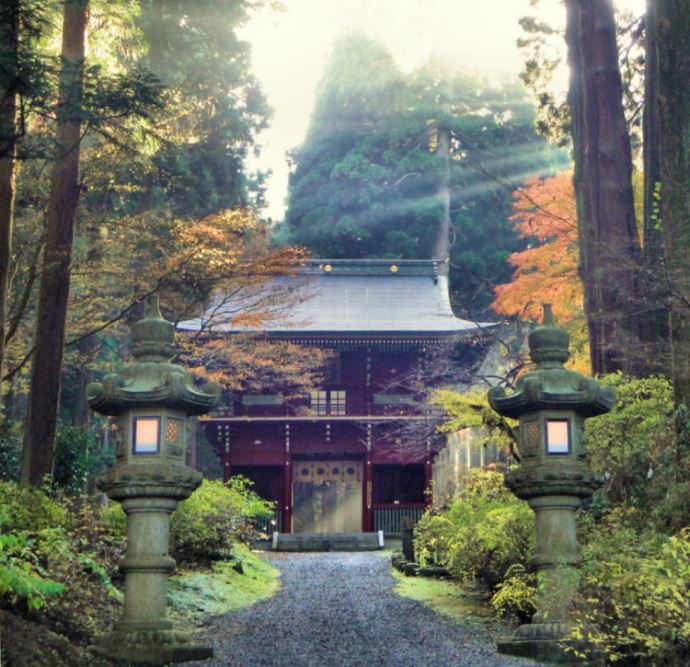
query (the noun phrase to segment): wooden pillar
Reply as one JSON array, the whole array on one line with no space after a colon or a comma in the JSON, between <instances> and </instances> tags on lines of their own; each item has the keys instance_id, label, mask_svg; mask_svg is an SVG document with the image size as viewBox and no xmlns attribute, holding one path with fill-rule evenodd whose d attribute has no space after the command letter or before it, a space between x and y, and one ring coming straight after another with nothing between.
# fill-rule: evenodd
<instances>
[{"instance_id":1,"label":"wooden pillar","mask_svg":"<svg viewBox=\"0 0 690 667\"><path fill-rule=\"evenodd\" d=\"M362 526L363 532L371 532L374 530L373 511L373 490L372 467L372 426L369 422L367 426L366 453L364 462L363 479L363 517Z\"/></svg>"},{"instance_id":2,"label":"wooden pillar","mask_svg":"<svg viewBox=\"0 0 690 667\"><path fill-rule=\"evenodd\" d=\"M367 348L366 353L365 387L366 412L367 416L372 414L372 393L371 389L372 379L372 359L371 348ZM369 424L367 428L371 428Z\"/></svg>"},{"instance_id":3,"label":"wooden pillar","mask_svg":"<svg viewBox=\"0 0 690 667\"><path fill-rule=\"evenodd\" d=\"M230 441L230 434L229 427L227 424L219 427L219 440L223 445L224 454L223 459L223 479L225 483L230 479L231 475Z\"/></svg>"},{"instance_id":4,"label":"wooden pillar","mask_svg":"<svg viewBox=\"0 0 690 667\"><path fill-rule=\"evenodd\" d=\"M293 481L291 453L290 448L290 424L285 424L285 442L284 465L284 487L282 517L282 532L287 533L292 533L292 485Z\"/></svg>"},{"instance_id":5,"label":"wooden pillar","mask_svg":"<svg viewBox=\"0 0 690 667\"><path fill-rule=\"evenodd\" d=\"M432 477L433 473L431 447L431 439L427 437L426 447L425 470L425 483L424 504L426 510L432 505Z\"/></svg>"}]
</instances>

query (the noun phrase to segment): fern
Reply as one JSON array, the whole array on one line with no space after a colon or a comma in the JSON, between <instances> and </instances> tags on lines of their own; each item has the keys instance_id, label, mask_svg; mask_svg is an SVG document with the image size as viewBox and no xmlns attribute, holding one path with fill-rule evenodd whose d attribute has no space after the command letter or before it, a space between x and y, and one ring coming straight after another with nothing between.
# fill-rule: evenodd
<instances>
[{"instance_id":1,"label":"fern","mask_svg":"<svg viewBox=\"0 0 690 667\"><path fill-rule=\"evenodd\" d=\"M14 605L23 601L30 610L35 610L43 607L47 597L61 594L64 589L63 585L47 577L41 568L34 550L35 544L30 538L28 531L18 531L13 533L0 534L0 598L4 598Z\"/></svg>"}]
</instances>

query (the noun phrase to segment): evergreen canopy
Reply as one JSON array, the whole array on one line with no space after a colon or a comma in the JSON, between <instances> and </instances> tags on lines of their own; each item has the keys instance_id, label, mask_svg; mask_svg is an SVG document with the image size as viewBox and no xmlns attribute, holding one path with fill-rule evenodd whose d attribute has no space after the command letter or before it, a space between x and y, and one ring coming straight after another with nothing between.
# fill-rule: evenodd
<instances>
[{"instance_id":1,"label":"evergreen canopy","mask_svg":"<svg viewBox=\"0 0 690 667\"><path fill-rule=\"evenodd\" d=\"M476 74L453 70L437 60L408 75L401 72L383 45L357 33L340 39L317 91L317 100L306 142L291 154L292 168L285 233L291 242L303 245L319 256L339 258L431 258L443 215L443 200L439 197L445 175L449 175L451 226L451 288L462 310L478 313L493 300L493 286L510 278L507 258L521 244L509 221L512 191L530 176L549 173L567 160L564 154L548 146L533 130L533 107L525 92L516 84L493 86ZM441 134L449 135L449 151L438 150Z\"/></svg>"}]
</instances>

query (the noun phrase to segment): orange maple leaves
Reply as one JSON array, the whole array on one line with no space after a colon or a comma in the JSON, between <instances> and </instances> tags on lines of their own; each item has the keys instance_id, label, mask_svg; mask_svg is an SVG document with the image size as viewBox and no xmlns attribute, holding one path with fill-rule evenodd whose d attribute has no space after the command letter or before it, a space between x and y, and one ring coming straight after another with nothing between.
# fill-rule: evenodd
<instances>
[{"instance_id":1,"label":"orange maple leaves","mask_svg":"<svg viewBox=\"0 0 690 667\"><path fill-rule=\"evenodd\" d=\"M511 254L510 261L515 268L513 281L495 288L496 298L491 307L498 313L508 315L516 315L526 319L536 319L540 317L543 303L552 303L557 320L565 323L582 314L583 296L582 284L578 275L578 238L576 209L571 172L561 172L555 176L545 179L536 178L528 180L525 185L514 193L514 214L511 218L521 237L530 240L527 249Z\"/></svg>"},{"instance_id":2,"label":"orange maple leaves","mask_svg":"<svg viewBox=\"0 0 690 667\"><path fill-rule=\"evenodd\" d=\"M496 299L491 306L497 313L540 321L543 303L551 303L557 321L570 332L573 357L568 365L584 372L589 372L589 360L586 324L583 309L583 287L578 273L579 251L576 207L571 171L566 171L545 179L536 178L526 181L525 185L513 194L514 215L510 217L521 237L529 241L527 249L512 254L509 261L515 268L512 282L495 288Z\"/></svg>"}]
</instances>

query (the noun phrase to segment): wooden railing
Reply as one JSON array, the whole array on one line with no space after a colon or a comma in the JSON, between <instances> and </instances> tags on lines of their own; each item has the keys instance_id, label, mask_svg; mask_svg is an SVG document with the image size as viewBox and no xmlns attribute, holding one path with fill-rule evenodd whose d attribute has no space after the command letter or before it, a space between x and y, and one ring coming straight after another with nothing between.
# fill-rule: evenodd
<instances>
[{"instance_id":1,"label":"wooden railing","mask_svg":"<svg viewBox=\"0 0 690 667\"><path fill-rule=\"evenodd\" d=\"M402 529L402 518L407 515L415 526L424 512L424 503L402 503L400 504L377 504L373 505L374 524L374 531L383 530L384 534L397 533L401 533Z\"/></svg>"}]
</instances>

